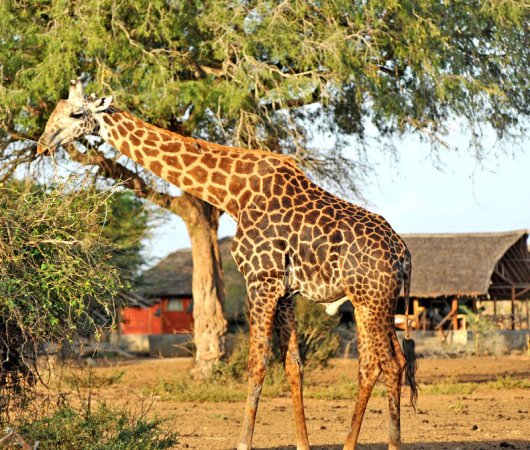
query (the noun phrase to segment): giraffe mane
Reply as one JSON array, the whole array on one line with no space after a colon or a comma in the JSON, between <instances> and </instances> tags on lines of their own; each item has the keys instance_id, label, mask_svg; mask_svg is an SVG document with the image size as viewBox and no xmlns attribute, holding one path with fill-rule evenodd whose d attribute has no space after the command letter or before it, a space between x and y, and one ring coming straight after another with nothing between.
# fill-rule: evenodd
<instances>
[{"instance_id":1,"label":"giraffe mane","mask_svg":"<svg viewBox=\"0 0 530 450\"><path fill-rule=\"evenodd\" d=\"M128 112L115 107L113 104L105 112L111 114L118 113L133 121L138 125L144 127L144 128L185 142L197 146L217 150L228 150L232 152L242 152L247 153L249 149L218 144L210 142L200 139L179 134L175 132L165 129L144 121L136 117ZM279 159L283 162L302 172L295 160L291 156L273 152L266 150L256 150L252 150L252 153L258 156L273 156Z\"/></svg>"}]
</instances>

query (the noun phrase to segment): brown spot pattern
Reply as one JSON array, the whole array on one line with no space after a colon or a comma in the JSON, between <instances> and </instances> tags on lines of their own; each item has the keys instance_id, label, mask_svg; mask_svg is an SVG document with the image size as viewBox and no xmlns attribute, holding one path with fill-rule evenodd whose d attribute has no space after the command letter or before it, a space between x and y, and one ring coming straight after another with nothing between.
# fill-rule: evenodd
<instances>
[{"instance_id":1,"label":"brown spot pattern","mask_svg":"<svg viewBox=\"0 0 530 450\"><path fill-rule=\"evenodd\" d=\"M292 297L298 292L308 299L322 303L331 303L345 296L354 306L359 338L359 391L352 423L345 445L346 450L355 448L364 412L373 386L383 372L389 398L390 422L389 443L392 448L400 448L399 408L402 373L405 361L394 330L394 310L403 283L410 279L410 255L402 240L382 217L332 195L311 182L295 165L292 160L265 152L237 150L201 141L197 142L145 124L106 115L104 119L114 140L123 140L121 151L127 155L132 154L141 165L146 161L151 171L159 175L166 169L167 180L227 211L239 222L231 253L247 283L251 337L249 356L249 393L241 443L250 449L257 402L264 377L273 328L278 333L280 349L294 400L297 448L308 449L301 386L302 366L298 351Z\"/></svg>"}]
</instances>

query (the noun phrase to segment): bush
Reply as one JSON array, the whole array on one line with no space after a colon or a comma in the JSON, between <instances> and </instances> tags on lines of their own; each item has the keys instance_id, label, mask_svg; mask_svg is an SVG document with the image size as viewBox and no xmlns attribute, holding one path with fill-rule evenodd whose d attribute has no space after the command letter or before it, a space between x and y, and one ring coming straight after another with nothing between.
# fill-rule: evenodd
<instances>
[{"instance_id":1,"label":"bush","mask_svg":"<svg viewBox=\"0 0 530 450\"><path fill-rule=\"evenodd\" d=\"M497 328L494 322L490 319L480 314L480 311L475 313L470 309L464 306L461 308L466 315L466 320L469 329L473 334L473 346L475 354L480 355L495 353L495 335Z\"/></svg>"},{"instance_id":2,"label":"bush","mask_svg":"<svg viewBox=\"0 0 530 450\"><path fill-rule=\"evenodd\" d=\"M336 331L339 324L339 316L329 316L325 311L323 306L299 296L296 299L296 314L297 328L299 340L300 352L303 361L311 367L325 367L331 358L335 356L340 346L340 339Z\"/></svg>"},{"instance_id":3,"label":"bush","mask_svg":"<svg viewBox=\"0 0 530 450\"><path fill-rule=\"evenodd\" d=\"M126 410L111 409L106 404L100 404L94 412L88 405L81 409L76 409L69 405L63 405L49 416L32 421L25 421L18 424L17 431L27 443L32 444L39 441L39 449L69 450L71 449L86 450L153 450L173 448L178 442L178 434L174 432L164 432L159 426L163 423L157 419L147 419L144 412L136 415Z\"/></svg>"},{"instance_id":4,"label":"bush","mask_svg":"<svg viewBox=\"0 0 530 450\"><path fill-rule=\"evenodd\" d=\"M330 359L335 356L340 346L340 340L337 330L340 318L327 315L322 305L298 296L295 299L295 313L299 344L300 355L304 364L311 368L327 366ZM226 360L218 365L213 375L235 379L242 379L246 373L249 347L249 339L248 332L240 331L234 336L234 350ZM272 370L267 371L273 373L276 378L277 368L281 361L279 346L274 335L273 338L272 354L269 361Z\"/></svg>"},{"instance_id":5,"label":"bush","mask_svg":"<svg viewBox=\"0 0 530 450\"><path fill-rule=\"evenodd\" d=\"M13 183L7 186L0 186L0 380L5 401L11 391L22 392L21 385L32 386L38 378L37 356L54 350L64 341L71 341L78 336L99 335L103 325L110 325L114 307L114 298L121 286L119 272L109 261L113 247L100 233L108 212L109 192L97 192L93 190L67 191L63 185L46 190L31 184Z\"/></svg>"}]
</instances>

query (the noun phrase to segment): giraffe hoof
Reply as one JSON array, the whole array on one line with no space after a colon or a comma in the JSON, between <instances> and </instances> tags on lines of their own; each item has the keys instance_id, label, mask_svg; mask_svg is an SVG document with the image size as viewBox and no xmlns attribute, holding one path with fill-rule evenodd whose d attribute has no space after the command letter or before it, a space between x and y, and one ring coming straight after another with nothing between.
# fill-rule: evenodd
<instances>
[{"instance_id":1,"label":"giraffe hoof","mask_svg":"<svg viewBox=\"0 0 530 450\"><path fill-rule=\"evenodd\" d=\"M237 450L252 450L245 444L242 443L237 446Z\"/></svg>"}]
</instances>

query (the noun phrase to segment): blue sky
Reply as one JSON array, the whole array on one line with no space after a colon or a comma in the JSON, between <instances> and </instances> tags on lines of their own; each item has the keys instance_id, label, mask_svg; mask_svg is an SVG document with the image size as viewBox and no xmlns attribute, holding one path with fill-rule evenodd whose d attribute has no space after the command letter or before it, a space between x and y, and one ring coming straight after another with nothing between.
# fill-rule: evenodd
<instances>
[{"instance_id":1,"label":"blue sky","mask_svg":"<svg viewBox=\"0 0 530 450\"><path fill-rule=\"evenodd\" d=\"M491 232L530 228L530 138L506 147L504 152L497 148L486 150L490 156L480 163L467 149L467 145L461 135L456 135L453 144L461 149L457 151L442 151L438 162L432 158L429 144L421 142L417 136L408 136L396 143L400 156L399 161L395 161L386 153L374 147L367 155L371 162L375 164L375 170L361 187L366 201L357 202L368 209L383 215L398 233ZM182 219L172 216L154 231L147 245L147 256L151 265L178 248L190 247L190 243ZM227 215L223 215L220 228L220 237L235 234L235 224Z\"/></svg>"}]
</instances>

